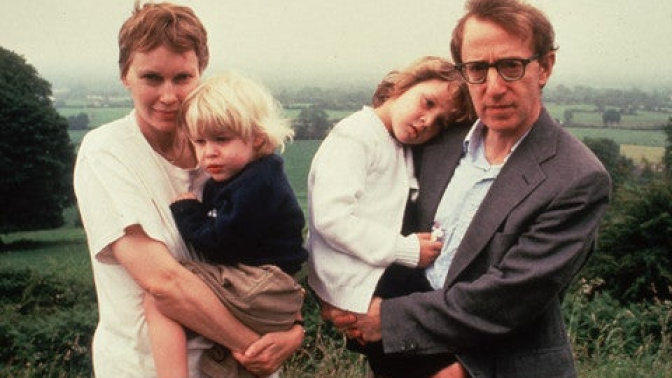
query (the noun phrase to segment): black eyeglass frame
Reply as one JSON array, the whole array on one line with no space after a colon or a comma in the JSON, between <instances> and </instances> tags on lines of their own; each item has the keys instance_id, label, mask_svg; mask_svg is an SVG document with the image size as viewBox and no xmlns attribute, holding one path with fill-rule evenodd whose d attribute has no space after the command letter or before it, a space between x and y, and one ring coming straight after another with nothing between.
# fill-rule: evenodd
<instances>
[{"instance_id":1,"label":"black eyeglass frame","mask_svg":"<svg viewBox=\"0 0 672 378\"><path fill-rule=\"evenodd\" d=\"M527 65L540 58L540 54L537 53L526 59L518 58L508 58L500 59L492 63L490 63L483 61L475 61L458 64L456 65L456 69L458 70L465 81L471 84L483 84L487 79L487 73L490 68L495 68L499 76L504 80L508 82L513 82L522 79L525 75ZM522 64L521 74L517 77L508 77L503 74L502 71L501 65L507 62L514 62ZM477 81L471 80L466 72L467 65L472 65L475 64L481 64L486 68L485 72L486 72L482 79Z\"/></svg>"}]
</instances>

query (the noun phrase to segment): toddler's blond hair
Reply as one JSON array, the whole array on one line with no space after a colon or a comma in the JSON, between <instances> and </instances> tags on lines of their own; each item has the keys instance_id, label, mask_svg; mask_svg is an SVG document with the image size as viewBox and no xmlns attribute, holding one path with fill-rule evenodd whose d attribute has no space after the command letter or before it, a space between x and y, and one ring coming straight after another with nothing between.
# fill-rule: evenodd
<instances>
[{"instance_id":1,"label":"toddler's blond hair","mask_svg":"<svg viewBox=\"0 0 672 378\"><path fill-rule=\"evenodd\" d=\"M285 142L292 140L294 133L288 119L284 117L282 108L278 101L273 97L268 89L256 81L237 73L230 72L215 75L207 79L185 98L182 105L179 118L180 125L185 128L190 138L207 137L215 136L225 131L231 132L245 140L252 140L257 137L262 137L264 142L259 149L258 154L263 155L271 154L277 149L284 150Z\"/></svg>"}]
</instances>

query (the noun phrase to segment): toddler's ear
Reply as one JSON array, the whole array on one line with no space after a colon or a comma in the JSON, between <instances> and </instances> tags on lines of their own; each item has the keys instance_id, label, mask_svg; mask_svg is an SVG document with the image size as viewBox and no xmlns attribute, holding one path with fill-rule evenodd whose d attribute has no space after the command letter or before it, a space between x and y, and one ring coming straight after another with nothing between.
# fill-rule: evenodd
<instances>
[{"instance_id":1,"label":"toddler's ear","mask_svg":"<svg viewBox=\"0 0 672 378\"><path fill-rule=\"evenodd\" d=\"M253 145L256 149L260 149L262 147L266 144L267 139L265 135L255 135L253 138Z\"/></svg>"}]
</instances>

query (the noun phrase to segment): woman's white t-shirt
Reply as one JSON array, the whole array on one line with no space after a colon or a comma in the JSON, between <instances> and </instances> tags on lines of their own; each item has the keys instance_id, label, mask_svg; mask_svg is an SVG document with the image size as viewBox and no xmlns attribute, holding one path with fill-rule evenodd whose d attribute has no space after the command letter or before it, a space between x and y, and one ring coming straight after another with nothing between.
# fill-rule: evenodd
<instances>
[{"instance_id":1,"label":"woman's white t-shirt","mask_svg":"<svg viewBox=\"0 0 672 378\"><path fill-rule=\"evenodd\" d=\"M98 299L99 319L93 342L93 361L95 376L99 378L114 377L151 377L156 376L142 302L144 293L123 267L116 262L110 252L109 245L124 235L124 230L131 225L140 225L149 237L164 243L176 258L190 258L189 251L179 234L169 208L171 202L179 193L199 191L206 177L201 170L175 167L154 151L141 133L136 121L136 116L134 111L124 118L105 125L89 132L81 142L74 174L75 190L82 219L87 236ZM197 377L196 363L203 349L211 346L200 337L189 341L190 376Z\"/></svg>"}]
</instances>

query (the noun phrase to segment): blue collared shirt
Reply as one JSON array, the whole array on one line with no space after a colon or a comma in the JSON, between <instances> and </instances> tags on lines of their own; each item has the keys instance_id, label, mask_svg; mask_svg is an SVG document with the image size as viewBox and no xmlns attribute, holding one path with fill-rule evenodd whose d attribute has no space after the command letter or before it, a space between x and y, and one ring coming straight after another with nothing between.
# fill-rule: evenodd
<instances>
[{"instance_id":1,"label":"blue collared shirt","mask_svg":"<svg viewBox=\"0 0 672 378\"><path fill-rule=\"evenodd\" d=\"M454 174L443 195L435 216L435 225L439 225L444 230L443 247L441 253L433 265L427 268L425 272L427 278L434 289L442 288L454 255L464 236L474 216L490 188L506 161L499 165L490 165L486 158L483 142L484 126L481 122L477 121L466 136L463 146L463 155L455 170ZM524 134L516 143L507 156L514 150L527 134Z\"/></svg>"}]
</instances>

